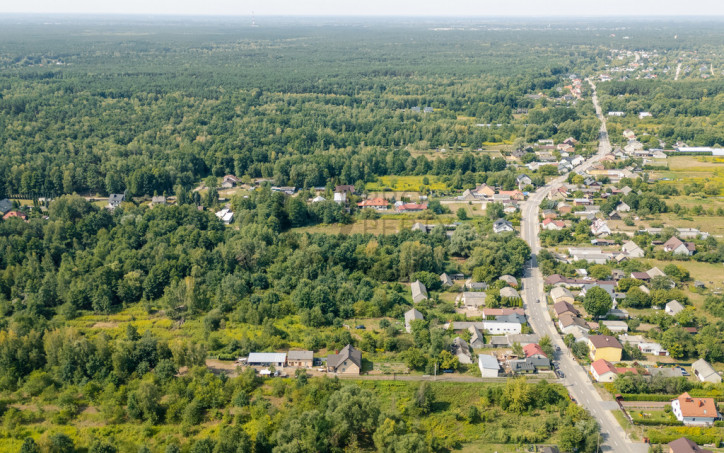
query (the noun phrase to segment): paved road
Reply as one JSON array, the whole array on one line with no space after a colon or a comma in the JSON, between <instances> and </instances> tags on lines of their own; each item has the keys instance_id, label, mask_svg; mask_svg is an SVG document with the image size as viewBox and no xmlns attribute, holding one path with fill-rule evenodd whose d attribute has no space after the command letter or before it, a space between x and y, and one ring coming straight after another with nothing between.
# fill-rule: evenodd
<instances>
[{"instance_id":1,"label":"paved road","mask_svg":"<svg viewBox=\"0 0 724 453\"><path fill-rule=\"evenodd\" d=\"M551 189L565 181L566 176L562 176L533 193L523 207L521 234L531 247L532 257L525 271L524 284L524 293L525 307L531 326L541 336L548 335L555 345L559 346L562 352L558 354L559 369L565 374L564 382L573 398L587 409L597 420L601 427L601 451L641 453L649 451L647 444L631 442L610 411L611 403L603 401L591 382L585 370L575 362L556 330L547 307L542 274L538 267L536 255L540 249L539 233L539 206ZM611 148L606 127L606 123L599 104L594 83L588 80L594 91L593 100L598 118L601 122L598 153L573 170L580 173L601 159L603 155L610 152Z\"/></svg>"}]
</instances>

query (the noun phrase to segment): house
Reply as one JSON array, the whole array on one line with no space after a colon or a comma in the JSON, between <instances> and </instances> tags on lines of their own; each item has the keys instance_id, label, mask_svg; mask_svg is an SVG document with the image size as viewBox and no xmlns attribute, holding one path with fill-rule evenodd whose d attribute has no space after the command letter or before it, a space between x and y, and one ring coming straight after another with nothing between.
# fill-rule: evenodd
<instances>
[{"instance_id":1,"label":"house","mask_svg":"<svg viewBox=\"0 0 724 453\"><path fill-rule=\"evenodd\" d=\"M500 278L498 279L503 281L507 284L512 287L518 287L518 282L516 278L511 275L506 274L499 277Z\"/></svg>"},{"instance_id":2,"label":"house","mask_svg":"<svg viewBox=\"0 0 724 453\"><path fill-rule=\"evenodd\" d=\"M162 195L158 196L153 196L151 202L150 206L152 207L158 205L166 205L167 203L166 197Z\"/></svg>"},{"instance_id":3,"label":"house","mask_svg":"<svg viewBox=\"0 0 724 453\"><path fill-rule=\"evenodd\" d=\"M440 275L440 279L442 284L442 286L446 286L449 287L454 285L453 281L448 274L444 273Z\"/></svg>"},{"instance_id":4,"label":"house","mask_svg":"<svg viewBox=\"0 0 724 453\"><path fill-rule=\"evenodd\" d=\"M225 224L229 224L234 221L233 220L234 213L228 208L225 208L215 213L216 217L220 219Z\"/></svg>"},{"instance_id":5,"label":"house","mask_svg":"<svg viewBox=\"0 0 724 453\"><path fill-rule=\"evenodd\" d=\"M627 241L621 246L622 251L626 253L629 257L638 258L643 258L645 254L643 250L636 243L632 241Z\"/></svg>"},{"instance_id":6,"label":"house","mask_svg":"<svg viewBox=\"0 0 724 453\"><path fill-rule=\"evenodd\" d=\"M515 299L520 299L521 297L518 292L518 291L511 287L505 287L500 290L500 297L502 298Z\"/></svg>"},{"instance_id":7,"label":"house","mask_svg":"<svg viewBox=\"0 0 724 453\"><path fill-rule=\"evenodd\" d=\"M11 218L19 218L22 220L27 220L27 215L19 211L11 210L4 214L2 218L4 219L2 220L7 220Z\"/></svg>"},{"instance_id":8,"label":"house","mask_svg":"<svg viewBox=\"0 0 724 453\"><path fill-rule=\"evenodd\" d=\"M594 379L598 382L613 382L618 374L616 368L608 361L604 359L600 359L593 362L590 367L590 372Z\"/></svg>"},{"instance_id":9,"label":"house","mask_svg":"<svg viewBox=\"0 0 724 453\"><path fill-rule=\"evenodd\" d=\"M11 201L9 199L5 198L0 200L0 214L4 215L6 213L11 210L12 210L13 205Z\"/></svg>"},{"instance_id":10,"label":"house","mask_svg":"<svg viewBox=\"0 0 724 453\"><path fill-rule=\"evenodd\" d=\"M472 278L466 280L465 285L466 288L471 291L483 291L487 289L487 283L483 282L476 282L472 280Z\"/></svg>"},{"instance_id":11,"label":"house","mask_svg":"<svg viewBox=\"0 0 724 453\"><path fill-rule=\"evenodd\" d=\"M614 337L606 335L593 335L588 337L587 343L589 347L591 360L605 359L613 362L617 362L621 360L621 358L623 347L619 341Z\"/></svg>"},{"instance_id":12,"label":"house","mask_svg":"<svg viewBox=\"0 0 724 453\"><path fill-rule=\"evenodd\" d=\"M570 214L572 211L572 207L569 205L565 203L559 203L557 207L558 212L563 215Z\"/></svg>"},{"instance_id":13,"label":"house","mask_svg":"<svg viewBox=\"0 0 724 453\"><path fill-rule=\"evenodd\" d=\"M512 200L519 201L524 201L525 199L525 195L519 190L514 190L512 191L499 191L498 195L505 197L507 197Z\"/></svg>"},{"instance_id":14,"label":"house","mask_svg":"<svg viewBox=\"0 0 724 453\"><path fill-rule=\"evenodd\" d=\"M405 328L407 333L411 333L411 325L412 321L417 320L424 320L423 314L414 308L404 313L404 317L405 323Z\"/></svg>"},{"instance_id":15,"label":"house","mask_svg":"<svg viewBox=\"0 0 724 453\"><path fill-rule=\"evenodd\" d=\"M710 450L703 449L691 440L685 437L682 437L667 444L668 448L668 453L712 453L712 451Z\"/></svg>"},{"instance_id":16,"label":"house","mask_svg":"<svg viewBox=\"0 0 724 453\"><path fill-rule=\"evenodd\" d=\"M286 362L287 358L287 353L250 353L247 360L247 365L252 366L266 367L273 366L280 368L283 368Z\"/></svg>"},{"instance_id":17,"label":"house","mask_svg":"<svg viewBox=\"0 0 724 453\"><path fill-rule=\"evenodd\" d=\"M505 232L511 232L515 231L512 225L512 223L505 219L500 219L496 220L493 224L493 231L497 234Z\"/></svg>"},{"instance_id":18,"label":"house","mask_svg":"<svg viewBox=\"0 0 724 453\"><path fill-rule=\"evenodd\" d=\"M510 367L512 373L517 374L530 374L535 373L536 370L534 364L524 359L520 360L509 360L508 364Z\"/></svg>"},{"instance_id":19,"label":"house","mask_svg":"<svg viewBox=\"0 0 724 453\"><path fill-rule=\"evenodd\" d=\"M483 329L491 334L520 334L522 331L522 324L519 322L502 321L494 320L484 320L483 323Z\"/></svg>"},{"instance_id":20,"label":"house","mask_svg":"<svg viewBox=\"0 0 724 453\"><path fill-rule=\"evenodd\" d=\"M619 212L629 212L631 209L629 205L622 201L616 206L615 210Z\"/></svg>"},{"instance_id":21,"label":"house","mask_svg":"<svg viewBox=\"0 0 724 453\"><path fill-rule=\"evenodd\" d=\"M587 323L581 317L573 315L569 313L564 313L559 317L558 326L564 335L571 334L578 339L586 337L590 329Z\"/></svg>"},{"instance_id":22,"label":"house","mask_svg":"<svg viewBox=\"0 0 724 453\"><path fill-rule=\"evenodd\" d=\"M362 359L361 352L352 346L348 344L337 354L332 354L327 357L327 367L328 371L341 374L355 375L359 375L362 367Z\"/></svg>"},{"instance_id":23,"label":"house","mask_svg":"<svg viewBox=\"0 0 724 453\"><path fill-rule=\"evenodd\" d=\"M107 207L112 210L121 205L121 203L125 201L125 194L121 193L122 194L110 194L109 197L108 205ZM1 209L0 209L1 212L3 210Z\"/></svg>"},{"instance_id":24,"label":"house","mask_svg":"<svg viewBox=\"0 0 724 453\"><path fill-rule=\"evenodd\" d=\"M547 230L554 230L558 231L563 229L566 227L565 222L564 222L560 220L555 220L551 218L547 218L540 224L542 225L542 229Z\"/></svg>"},{"instance_id":25,"label":"house","mask_svg":"<svg viewBox=\"0 0 724 453\"><path fill-rule=\"evenodd\" d=\"M374 198L372 199L364 200L361 202L357 203L358 207L362 208L362 209L366 208L370 208L379 211L388 211L389 202L383 198Z\"/></svg>"},{"instance_id":26,"label":"house","mask_svg":"<svg viewBox=\"0 0 724 453\"><path fill-rule=\"evenodd\" d=\"M651 280L651 278L648 273L644 272L632 272L630 276L634 279L642 280L642 281L646 282Z\"/></svg>"},{"instance_id":27,"label":"house","mask_svg":"<svg viewBox=\"0 0 724 453\"><path fill-rule=\"evenodd\" d=\"M670 315L673 316L684 310L684 306L679 302L676 300L672 300L665 305L665 312Z\"/></svg>"},{"instance_id":28,"label":"house","mask_svg":"<svg viewBox=\"0 0 724 453\"><path fill-rule=\"evenodd\" d=\"M514 314L518 320L521 317L525 318L525 312L523 308L519 307L513 308L509 308L505 307L503 308L486 308L482 310L482 317L485 319L497 319L500 317L509 317Z\"/></svg>"},{"instance_id":29,"label":"house","mask_svg":"<svg viewBox=\"0 0 724 453\"><path fill-rule=\"evenodd\" d=\"M694 254L695 249L695 245L692 243L685 243L678 238L673 235L669 240L664 243L663 247L665 252L669 252L675 255L685 255L689 256Z\"/></svg>"},{"instance_id":30,"label":"house","mask_svg":"<svg viewBox=\"0 0 724 453\"><path fill-rule=\"evenodd\" d=\"M625 112L619 111L609 111L608 114L608 116L612 116L621 117L625 116Z\"/></svg>"},{"instance_id":31,"label":"house","mask_svg":"<svg viewBox=\"0 0 724 453\"><path fill-rule=\"evenodd\" d=\"M608 226L606 221L600 219L596 219L591 226L591 231L594 236L603 236L611 234L611 230Z\"/></svg>"},{"instance_id":32,"label":"house","mask_svg":"<svg viewBox=\"0 0 724 453\"><path fill-rule=\"evenodd\" d=\"M496 357L492 355L480 354L478 357L478 363L482 378L491 377L497 377L499 372L500 366Z\"/></svg>"},{"instance_id":33,"label":"house","mask_svg":"<svg viewBox=\"0 0 724 453\"><path fill-rule=\"evenodd\" d=\"M462 301L465 307L471 309L477 309L485 305L486 294L483 292L463 292L462 297Z\"/></svg>"},{"instance_id":34,"label":"house","mask_svg":"<svg viewBox=\"0 0 724 453\"><path fill-rule=\"evenodd\" d=\"M529 186L527 185L532 185L532 179L528 176L524 174L521 174L516 177L516 181L519 189L522 191L524 187Z\"/></svg>"},{"instance_id":35,"label":"house","mask_svg":"<svg viewBox=\"0 0 724 453\"><path fill-rule=\"evenodd\" d=\"M715 402L713 398L693 398L686 392L671 402L672 411L678 420L683 422L686 426L707 426L711 425L720 417Z\"/></svg>"},{"instance_id":36,"label":"house","mask_svg":"<svg viewBox=\"0 0 724 453\"><path fill-rule=\"evenodd\" d=\"M336 193L353 194L355 193L355 189L354 185L336 185L334 191Z\"/></svg>"},{"instance_id":37,"label":"house","mask_svg":"<svg viewBox=\"0 0 724 453\"><path fill-rule=\"evenodd\" d=\"M647 354L658 356L669 356L669 352L665 349L657 342L643 341L645 342L640 342L637 346L642 353Z\"/></svg>"},{"instance_id":38,"label":"house","mask_svg":"<svg viewBox=\"0 0 724 453\"><path fill-rule=\"evenodd\" d=\"M480 329L474 325L471 325L468 329L471 333L470 343L469 343L472 348L481 348L485 347L484 336Z\"/></svg>"},{"instance_id":39,"label":"house","mask_svg":"<svg viewBox=\"0 0 724 453\"><path fill-rule=\"evenodd\" d=\"M334 192L333 201L338 204L345 204L347 201L347 193L345 192Z\"/></svg>"},{"instance_id":40,"label":"house","mask_svg":"<svg viewBox=\"0 0 724 453\"><path fill-rule=\"evenodd\" d=\"M427 204L410 203L406 203L400 205L395 208L397 212L402 213L415 212L419 212L423 211L427 209Z\"/></svg>"},{"instance_id":41,"label":"house","mask_svg":"<svg viewBox=\"0 0 724 453\"><path fill-rule=\"evenodd\" d=\"M605 326L607 328L612 332L617 333L624 333L628 332L628 327L627 323L623 321L615 320L607 321L609 320L601 321L601 325Z\"/></svg>"},{"instance_id":42,"label":"house","mask_svg":"<svg viewBox=\"0 0 724 453\"><path fill-rule=\"evenodd\" d=\"M425 285L418 280L411 284L411 289L412 299L414 303L418 303L424 300L428 299L428 294Z\"/></svg>"},{"instance_id":43,"label":"house","mask_svg":"<svg viewBox=\"0 0 724 453\"><path fill-rule=\"evenodd\" d=\"M714 369L710 364L703 359L699 359L692 364L692 370L695 376L702 382L721 383L722 379L721 377Z\"/></svg>"},{"instance_id":44,"label":"house","mask_svg":"<svg viewBox=\"0 0 724 453\"><path fill-rule=\"evenodd\" d=\"M469 346L465 340L460 337L455 337L451 346L453 356L456 356L461 364L472 364L472 358Z\"/></svg>"},{"instance_id":45,"label":"house","mask_svg":"<svg viewBox=\"0 0 724 453\"><path fill-rule=\"evenodd\" d=\"M295 350L293 351L288 351L287 356L287 365L293 367L311 368L313 365L313 351L299 351Z\"/></svg>"},{"instance_id":46,"label":"house","mask_svg":"<svg viewBox=\"0 0 724 453\"><path fill-rule=\"evenodd\" d=\"M280 192L290 196L294 194L297 191L296 187L288 186L272 186L270 191L276 192Z\"/></svg>"},{"instance_id":47,"label":"house","mask_svg":"<svg viewBox=\"0 0 724 453\"><path fill-rule=\"evenodd\" d=\"M555 286L550 292L550 296L554 303L554 309L557 313L559 315L557 305L562 302L568 306L565 308L571 308L566 311L574 311L578 314L577 310L570 305L574 302L574 297L570 290L564 287L560 286Z\"/></svg>"},{"instance_id":48,"label":"house","mask_svg":"<svg viewBox=\"0 0 724 453\"><path fill-rule=\"evenodd\" d=\"M473 194L480 196L491 198L494 194L495 196L495 190L487 185L487 184L484 183L479 186L473 191Z\"/></svg>"},{"instance_id":49,"label":"house","mask_svg":"<svg viewBox=\"0 0 724 453\"><path fill-rule=\"evenodd\" d=\"M327 200L323 197L324 196L319 195L317 195L312 199L312 203L317 203L322 202Z\"/></svg>"},{"instance_id":50,"label":"house","mask_svg":"<svg viewBox=\"0 0 724 453\"><path fill-rule=\"evenodd\" d=\"M562 315L569 315L575 317L579 317L580 313L573 305L566 301L561 301L554 303L554 311L559 319Z\"/></svg>"},{"instance_id":51,"label":"house","mask_svg":"<svg viewBox=\"0 0 724 453\"><path fill-rule=\"evenodd\" d=\"M657 267L654 267L645 272L651 280L652 279L656 277L666 277L666 274Z\"/></svg>"},{"instance_id":52,"label":"house","mask_svg":"<svg viewBox=\"0 0 724 453\"><path fill-rule=\"evenodd\" d=\"M542 349L540 345L536 343L532 343L523 347L523 351L526 357L543 358L549 358Z\"/></svg>"},{"instance_id":53,"label":"house","mask_svg":"<svg viewBox=\"0 0 724 453\"><path fill-rule=\"evenodd\" d=\"M558 186L560 187L553 188L548 194L548 198L551 200L564 200L567 198L568 194L568 189L564 186Z\"/></svg>"}]
</instances>

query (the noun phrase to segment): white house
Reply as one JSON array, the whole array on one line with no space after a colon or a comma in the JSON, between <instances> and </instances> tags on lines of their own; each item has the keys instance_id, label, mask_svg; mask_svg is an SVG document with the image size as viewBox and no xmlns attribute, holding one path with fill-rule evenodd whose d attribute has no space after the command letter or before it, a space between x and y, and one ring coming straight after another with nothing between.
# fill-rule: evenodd
<instances>
[{"instance_id":1,"label":"white house","mask_svg":"<svg viewBox=\"0 0 724 453\"><path fill-rule=\"evenodd\" d=\"M596 219L591 226L591 231L594 236L603 236L611 234L611 230L608 226L606 221L600 219Z\"/></svg>"},{"instance_id":2,"label":"white house","mask_svg":"<svg viewBox=\"0 0 724 453\"><path fill-rule=\"evenodd\" d=\"M622 201L615 207L616 211L621 212L629 212L631 209L629 205Z\"/></svg>"},{"instance_id":3,"label":"white house","mask_svg":"<svg viewBox=\"0 0 724 453\"><path fill-rule=\"evenodd\" d=\"M522 326L520 322L511 322L492 320L484 320L483 323L484 330L488 331L491 334L520 334L522 331Z\"/></svg>"},{"instance_id":4,"label":"white house","mask_svg":"<svg viewBox=\"0 0 724 453\"><path fill-rule=\"evenodd\" d=\"M641 352L645 354L649 354L657 356L669 356L669 352L665 349L657 342L642 342L638 344L638 348Z\"/></svg>"},{"instance_id":5,"label":"white house","mask_svg":"<svg viewBox=\"0 0 724 453\"><path fill-rule=\"evenodd\" d=\"M713 424L719 417L719 415L716 404L713 398L693 398L686 392L671 402L672 411L678 420L683 422L686 426L708 426Z\"/></svg>"},{"instance_id":6,"label":"white house","mask_svg":"<svg viewBox=\"0 0 724 453\"><path fill-rule=\"evenodd\" d=\"M605 320L600 323L607 328L612 332L617 333L624 333L628 332L628 326L626 322L618 320Z\"/></svg>"},{"instance_id":7,"label":"white house","mask_svg":"<svg viewBox=\"0 0 724 453\"><path fill-rule=\"evenodd\" d=\"M499 219L494 222L493 227L493 231L497 234L505 232L511 232L515 231L512 225L512 223L504 219Z\"/></svg>"},{"instance_id":8,"label":"white house","mask_svg":"<svg viewBox=\"0 0 724 453\"><path fill-rule=\"evenodd\" d=\"M500 366L496 357L492 355L480 354L478 357L478 363L482 378L491 377L497 377L499 372Z\"/></svg>"},{"instance_id":9,"label":"white house","mask_svg":"<svg viewBox=\"0 0 724 453\"><path fill-rule=\"evenodd\" d=\"M613 382L617 375L617 370L611 363L604 359L600 359L593 362L590 367L590 372L594 379L598 382Z\"/></svg>"},{"instance_id":10,"label":"white house","mask_svg":"<svg viewBox=\"0 0 724 453\"><path fill-rule=\"evenodd\" d=\"M673 235L669 240L665 242L663 246L665 252L670 252L676 255L693 255L695 248L694 243L685 243Z\"/></svg>"}]
</instances>

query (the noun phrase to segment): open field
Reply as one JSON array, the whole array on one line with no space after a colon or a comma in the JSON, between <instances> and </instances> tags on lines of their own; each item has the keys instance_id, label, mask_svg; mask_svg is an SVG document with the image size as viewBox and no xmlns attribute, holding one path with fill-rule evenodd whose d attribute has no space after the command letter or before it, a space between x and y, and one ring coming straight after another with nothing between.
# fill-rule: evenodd
<instances>
[{"instance_id":1,"label":"open field","mask_svg":"<svg viewBox=\"0 0 724 453\"><path fill-rule=\"evenodd\" d=\"M444 183L440 181L439 177L430 175L431 176L380 176L376 182L371 182L366 184L366 191L382 191L386 189L397 192L414 191L419 191L423 186L432 190L448 190L448 186ZM427 178L429 184L424 184L424 178Z\"/></svg>"},{"instance_id":2,"label":"open field","mask_svg":"<svg viewBox=\"0 0 724 453\"><path fill-rule=\"evenodd\" d=\"M696 182L700 183L711 181L719 184L720 188L720 195L724 195L724 159L716 157L700 156L672 156L667 159L669 169L654 172L654 176L659 179L664 178L670 179L662 182L675 185L679 187Z\"/></svg>"}]
</instances>

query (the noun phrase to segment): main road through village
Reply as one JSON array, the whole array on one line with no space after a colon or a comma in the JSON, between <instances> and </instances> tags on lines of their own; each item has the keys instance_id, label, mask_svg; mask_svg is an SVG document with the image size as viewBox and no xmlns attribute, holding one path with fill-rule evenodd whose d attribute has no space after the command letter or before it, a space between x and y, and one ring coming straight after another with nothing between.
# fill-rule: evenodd
<instances>
[{"instance_id":1,"label":"main road through village","mask_svg":"<svg viewBox=\"0 0 724 453\"><path fill-rule=\"evenodd\" d=\"M601 430L600 451L642 453L648 451L648 445L631 441L612 414L611 410L617 409L617 403L603 400L592 384L585 369L575 362L556 330L547 307L542 274L537 265L537 254L540 249L539 230L539 206L552 188L564 182L567 176L562 176L550 182L532 194L523 206L522 214L521 235L531 248L532 256L525 269L524 282L524 292L525 308L529 321L535 332L541 336L548 335L560 349L557 359L559 368L564 374L563 381L573 398L587 409L598 422ZM598 152L573 171L581 173L600 160L602 156L611 151L611 147L606 127L606 121L598 101L595 84L589 80L593 93L593 101L597 116L601 122Z\"/></svg>"}]
</instances>

